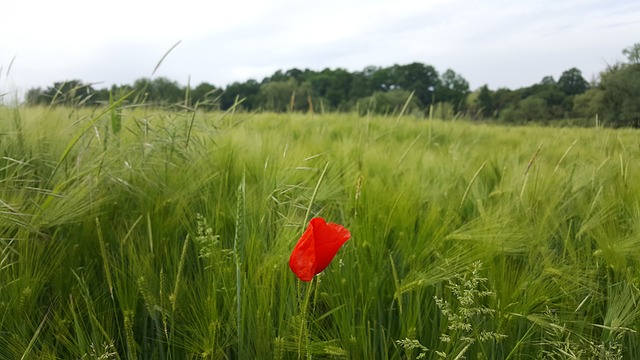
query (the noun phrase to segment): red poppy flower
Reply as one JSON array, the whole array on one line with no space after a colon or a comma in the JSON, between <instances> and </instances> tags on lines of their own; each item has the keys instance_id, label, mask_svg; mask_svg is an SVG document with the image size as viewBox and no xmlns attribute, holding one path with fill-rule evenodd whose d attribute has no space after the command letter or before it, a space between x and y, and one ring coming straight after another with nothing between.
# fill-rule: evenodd
<instances>
[{"instance_id":1,"label":"red poppy flower","mask_svg":"<svg viewBox=\"0 0 640 360\"><path fill-rule=\"evenodd\" d=\"M290 257L289 265L291 269L300 280L305 281L311 281L313 277L324 270L330 263L335 256L340 247L350 238L350 232L342 226L334 223L326 223L324 219L320 218L313 218L310 222L306 230L297 243Z\"/></svg>"}]
</instances>

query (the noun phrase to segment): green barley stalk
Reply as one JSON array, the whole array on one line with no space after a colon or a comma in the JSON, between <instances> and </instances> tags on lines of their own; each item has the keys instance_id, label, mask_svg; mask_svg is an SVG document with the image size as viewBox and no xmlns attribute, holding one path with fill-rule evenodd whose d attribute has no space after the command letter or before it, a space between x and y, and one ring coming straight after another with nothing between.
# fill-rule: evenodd
<instances>
[{"instance_id":1,"label":"green barley stalk","mask_svg":"<svg viewBox=\"0 0 640 360\"><path fill-rule=\"evenodd\" d=\"M151 222L150 213L147 212L146 216L147 218L147 231L149 242L150 251L153 256L154 253L154 245L152 227Z\"/></svg>"},{"instance_id":2,"label":"green barley stalk","mask_svg":"<svg viewBox=\"0 0 640 360\"><path fill-rule=\"evenodd\" d=\"M168 327L167 322L168 324L168 313L163 309L166 309L164 288L165 284L164 270L161 267L160 272L159 280L160 282L159 286L160 298L160 305L163 310L161 313L161 317L165 338L169 346L172 346L169 340ZM181 271L180 265L178 273ZM173 312L175 312L175 306L174 306ZM178 285L177 281L176 285ZM177 291L174 292L177 293ZM184 247L183 250L184 252ZM182 256L181 259L182 261Z\"/></svg>"},{"instance_id":3,"label":"green barley stalk","mask_svg":"<svg viewBox=\"0 0 640 360\"><path fill-rule=\"evenodd\" d=\"M302 359L302 345L304 341L305 347L305 357L309 358L310 356L309 346L310 340L310 336L308 320L308 309L310 301L312 289L315 282L317 289L317 282L315 276L308 285L303 304L301 310L300 330L298 340L298 359ZM298 280L299 285L300 284L301 280Z\"/></svg>"},{"instance_id":4,"label":"green barley stalk","mask_svg":"<svg viewBox=\"0 0 640 360\"><path fill-rule=\"evenodd\" d=\"M329 164L329 162L327 162L325 166L317 183L313 193L310 199L309 205L306 212L303 224L303 228L308 222L311 209L316 197L320 186L328 168Z\"/></svg>"},{"instance_id":5,"label":"green barley stalk","mask_svg":"<svg viewBox=\"0 0 640 360\"><path fill-rule=\"evenodd\" d=\"M177 306L177 299L181 281L183 271L187 253L189 241L189 235L187 235L184 241L180 258L177 271L173 293L170 295L170 299L172 307L172 312L175 313Z\"/></svg>"},{"instance_id":6,"label":"green barley stalk","mask_svg":"<svg viewBox=\"0 0 640 360\"><path fill-rule=\"evenodd\" d=\"M134 316L133 311L129 310L124 312L124 326L129 359L137 359L136 343L134 337L133 328Z\"/></svg>"},{"instance_id":7,"label":"green barley stalk","mask_svg":"<svg viewBox=\"0 0 640 360\"><path fill-rule=\"evenodd\" d=\"M95 220L99 243L100 250L103 261L103 267L109 290L110 295L112 299L114 299L113 288L113 284L109 267L106 246L103 238L102 231L99 219L96 216Z\"/></svg>"},{"instance_id":8,"label":"green barley stalk","mask_svg":"<svg viewBox=\"0 0 640 360\"><path fill-rule=\"evenodd\" d=\"M304 338L307 358L309 355L309 337L310 335L308 329L308 316L307 312L310 299L315 278L309 283L301 311L301 318L300 331L298 341L298 358L300 359L302 355L302 343ZM309 220L311 209L328 168L329 163L327 162L314 189L304 218L303 227L306 225ZM297 279L298 296L300 296L301 281Z\"/></svg>"},{"instance_id":9,"label":"green barley stalk","mask_svg":"<svg viewBox=\"0 0 640 360\"><path fill-rule=\"evenodd\" d=\"M41 332L48 318L51 311L51 306L43 318L38 327L31 338L31 339L21 358L21 360L27 359L32 358L27 356L30 354L34 347L37 339Z\"/></svg>"},{"instance_id":10,"label":"green barley stalk","mask_svg":"<svg viewBox=\"0 0 640 360\"><path fill-rule=\"evenodd\" d=\"M562 156L556 165L553 171L555 174L559 168L561 164L570 151L573 147L578 141L578 139L576 139L567 149Z\"/></svg>"},{"instance_id":11,"label":"green barley stalk","mask_svg":"<svg viewBox=\"0 0 640 360\"><path fill-rule=\"evenodd\" d=\"M154 75L161 65L162 63L169 54L180 44L182 40L179 40L170 48L165 53L158 62L155 67L151 75L152 76Z\"/></svg>"},{"instance_id":12,"label":"green barley stalk","mask_svg":"<svg viewBox=\"0 0 640 360\"><path fill-rule=\"evenodd\" d=\"M459 206L459 208L463 208L462 207L470 189L480 173L486 165L487 161L485 161L476 172L473 176L468 185L461 199Z\"/></svg>"},{"instance_id":13,"label":"green barley stalk","mask_svg":"<svg viewBox=\"0 0 640 360\"><path fill-rule=\"evenodd\" d=\"M237 207L235 228L234 247L236 278L236 299L237 317L236 322L238 341L238 352L239 356L242 356L243 345L242 324L242 281L241 274L242 256L240 247L240 243L244 244L245 240L244 226L246 213L245 214L246 184L245 174L243 174L242 180L237 189Z\"/></svg>"},{"instance_id":14,"label":"green barley stalk","mask_svg":"<svg viewBox=\"0 0 640 360\"><path fill-rule=\"evenodd\" d=\"M415 89L414 91L412 91L407 99L404 104L397 118L396 119L396 125L399 121L404 115L415 93Z\"/></svg>"}]
</instances>

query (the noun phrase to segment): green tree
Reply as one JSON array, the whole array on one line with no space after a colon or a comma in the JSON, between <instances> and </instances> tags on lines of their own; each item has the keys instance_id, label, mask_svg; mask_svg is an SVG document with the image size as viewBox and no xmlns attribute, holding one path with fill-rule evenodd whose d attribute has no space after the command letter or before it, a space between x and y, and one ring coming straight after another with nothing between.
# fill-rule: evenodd
<instances>
[{"instance_id":1,"label":"green tree","mask_svg":"<svg viewBox=\"0 0 640 360\"><path fill-rule=\"evenodd\" d=\"M552 76L545 76L539 83L512 91L508 90L500 91L496 92L495 101L497 109L510 109L507 115L515 121L525 120L528 121L535 121L556 118L565 118L571 110L572 106L572 97L560 89L561 81L556 82ZM565 72L563 82L568 78L567 72ZM543 103L544 109L538 109ZM530 109L533 113L529 114ZM501 114L500 118L504 118Z\"/></svg>"},{"instance_id":2,"label":"green tree","mask_svg":"<svg viewBox=\"0 0 640 360\"><path fill-rule=\"evenodd\" d=\"M572 115L581 118L595 118L596 115L603 115L604 93L602 89L593 87L589 89L583 94L576 95L573 99Z\"/></svg>"},{"instance_id":3,"label":"green tree","mask_svg":"<svg viewBox=\"0 0 640 360\"><path fill-rule=\"evenodd\" d=\"M351 83L351 87L349 92L348 97L350 101L354 101L358 99L363 97L370 96L373 92L371 85L371 78L365 71L352 73L353 75Z\"/></svg>"},{"instance_id":4,"label":"green tree","mask_svg":"<svg viewBox=\"0 0 640 360\"><path fill-rule=\"evenodd\" d=\"M262 84L260 88L259 95L263 109L270 111L281 112L285 112L289 110L291 101L295 101L297 83L294 78L289 78L288 80L282 81L272 81Z\"/></svg>"},{"instance_id":5,"label":"green tree","mask_svg":"<svg viewBox=\"0 0 640 360\"><path fill-rule=\"evenodd\" d=\"M558 81L558 86L561 91L568 95L575 95L584 93L589 87L589 83L584 79L580 70L574 67L568 70L564 71Z\"/></svg>"},{"instance_id":6,"label":"green tree","mask_svg":"<svg viewBox=\"0 0 640 360\"><path fill-rule=\"evenodd\" d=\"M509 123L515 123L539 121L546 120L550 118L546 101L542 98L534 95L535 96L530 96L516 102L508 105L500 112L500 120Z\"/></svg>"},{"instance_id":7,"label":"green tree","mask_svg":"<svg viewBox=\"0 0 640 360\"><path fill-rule=\"evenodd\" d=\"M207 82L203 82L197 86L191 91L191 95L192 103L195 104L197 103L199 107L210 109L215 108L219 105L218 102L220 96L221 90L217 88L213 85Z\"/></svg>"},{"instance_id":8,"label":"green tree","mask_svg":"<svg viewBox=\"0 0 640 360\"><path fill-rule=\"evenodd\" d=\"M547 111L547 105L546 101L542 98L535 96L530 96L518 102L519 116L522 120L529 121L537 121L544 120L549 118Z\"/></svg>"},{"instance_id":9,"label":"green tree","mask_svg":"<svg viewBox=\"0 0 640 360\"><path fill-rule=\"evenodd\" d=\"M155 79L143 78L137 79L132 86L138 93L136 97L136 102L149 103L160 105L176 104L184 100L185 89L176 82L164 77L153 78Z\"/></svg>"},{"instance_id":10,"label":"green tree","mask_svg":"<svg viewBox=\"0 0 640 360\"><path fill-rule=\"evenodd\" d=\"M544 76L541 82L542 85L549 86L554 86L557 84L553 76Z\"/></svg>"},{"instance_id":11,"label":"green tree","mask_svg":"<svg viewBox=\"0 0 640 360\"><path fill-rule=\"evenodd\" d=\"M546 105L547 118L556 118L554 119L564 118L571 110L573 96L567 94L560 90L559 86L555 85L549 85L540 87L538 92L532 96L543 99Z\"/></svg>"},{"instance_id":12,"label":"green tree","mask_svg":"<svg viewBox=\"0 0 640 360\"><path fill-rule=\"evenodd\" d=\"M130 95L134 90L133 86L129 84L119 85L114 85L116 84L112 85L108 92L110 93L113 98L117 99L121 99L122 97ZM126 103L130 100L125 100Z\"/></svg>"},{"instance_id":13,"label":"green tree","mask_svg":"<svg viewBox=\"0 0 640 360\"><path fill-rule=\"evenodd\" d=\"M518 91L511 90L507 88L500 88L492 93L493 102L494 116L500 116L501 111L510 107L515 108L517 102L521 99L520 95Z\"/></svg>"},{"instance_id":14,"label":"green tree","mask_svg":"<svg viewBox=\"0 0 640 360\"><path fill-rule=\"evenodd\" d=\"M628 62L631 64L640 64L640 43L635 43L635 44L629 47L624 49L622 52L627 58Z\"/></svg>"},{"instance_id":15,"label":"green tree","mask_svg":"<svg viewBox=\"0 0 640 360\"><path fill-rule=\"evenodd\" d=\"M107 88L102 88L100 89L94 89L90 103L91 104L95 104L104 105L109 104L110 95L109 94L109 89Z\"/></svg>"},{"instance_id":16,"label":"green tree","mask_svg":"<svg viewBox=\"0 0 640 360\"><path fill-rule=\"evenodd\" d=\"M150 92L151 84L150 86L151 80L148 78L140 78L135 80L132 86L136 92L134 100L135 103L142 103L146 102L149 97L150 99Z\"/></svg>"},{"instance_id":17,"label":"green tree","mask_svg":"<svg viewBox=\"0 0 640 360\"><path fill-rule=\"evenodd\" d=\"M636 64L619 64L611 67L601 75L601 87L604 91L603 100L603 104L604 120L616 127L628 126L637 128L640 127L640 63Z\"/></svg>"},{"instance_id":18,"label":"green tree","mask_svg":"<svg viewBox=\"0 0 640 360\"><path fill-rule=\"evenodd\" d=\"M317 75L318 74L314 71L308 69L302 70L296 69L298 68L292 68L294 69L287 70L285 73L287 76L296 80L298 84L301 84L308 81L313 77Z\"/></svg>"},{"instance_id":19,"label":"green tree","mask_svg":"<svg viewBox=\"0 0 640 360\"><path fill-rule=\"evenodd\" d=\"M340 69L340 68L333 70L327 68L315 76L310 80L314 93L314 94L327 100L330 107L335 110L344 109L349 100L349 95L351 91L351 83L353 79L353 75L345 69Z\"/></svg>"},{"instance_id":20,"label":"green tree","mask_svg":"<svg viewBox=\"0 0 640 360\"><path fill-rule=\"evenodd\" d=\"M447 69L440 77L440 86L436 90L436 97L439 102L447 102L453 105L453 111L458 112L464 107L467 96L470 93L469 88L469 84L461 75L457 74L451 69Z\"/></svg>"},{"instance_id":21,"label":"green tree","mask_svg":"<svg viewBox=\"0 0 640 360\"><path fill-rule=\"evenodd\" d=\"M287 74L281 70L277 70L274 74L269 77L263 79L262 83L264 84L270 82L280 82L287 81L291 76Z\"/></svg>"},{"instance_id":22,"label":"green tree","mask_svg":"<svg viewBox=\"0 0 640 360\"><path fill-rule=\"evenodd\" d=\"M434 93L441 85L439 75L435 68L432 66L415 62L410 64L401 66L395 65L391 70L392 78L397 85L399 89L415 92L415 96L423 106L428 107L433 101L434 97Z\"/></svg>"},{"instance_id":23,"label":"green tree","mask_svg":"<svg viewBox=\"0 0 640 360\"><path fill-rule=\"evenodd\" d=\"M41 103L49 103L53 105L66 105L77 106L93 104L92 98L95 91L90 84L85 84L80 80L68 80L70 81L55 82L53 86L47 88L42 94Z\"/></svg>"},{"instance_id":24,"label":"green tree","mask_svg":"<svg viewBox=\"0 0 640 360\"><path fill-rule=\"evenodd\" d=\"M226 87L220 98L220 105L223 110L227 110L236 104L236 101L242 101L241 107L247 110L253 110L258 108L259 104L259 100L258 96L260 88L260 84L255 80L251 79L243 83L235 82Z\"/></svg>"},{"instance_id":25,"label":"green tree","mask_svg":"<svg viewBox=\"0 0 640 360\"><path fill-rule=\"evenodd\" d=\"M398 84L392 76L391 69L389 68L380 68L371 66L364 70L365 76L369 75L371 87L372 92L383 91L388 91L398 87Z\"/></svg>"},{"instance_id":26,"label":"green tree","mask_svg":"<svg viewBox=\"0 0 640 360\"><path fill-rule=\"evenodd\" d=\"M480 114L484 117L487 118L491 117L495 115L495 106L492 92L489 89L487 85L483 85L480 89L477 99Z\"/></svg>"},{"instance_id":27,"label":"green tree","mask_svg":"<svg viewBox=\"0 0 640 360\"><path fill-rule=\"evenodd\" d=\"M177 82L170 80L165 77L159 77L152 80L151 85L151 90L155 97L155 101L160 103L173 104L183 101L185 92L184 88L180 87Z\"/></svg>"},{"instance_id":28,"label":"green tree","mask_svg":"<svg viewBox=\"0 0 640 360\"><path fill-rule=\"evenodd\" d=\"M310 81L299 82L294 99L294 108L291 110L302 111L309 111L313 112L314 110L319 104L313 104L316 103L313 95L313 91L312 86Z\"/></svg>"},{"instance_id":29,"label":"green tree","mask_svg":"<svg viewBox=\"0 0 640 360\"><path fill-rule=\"evenodd\" d=\"M43 90L39 87L35 88L32 88L27 91L25 95L25 103L28 105L38 105L45 104L48 102Z\"/></svg>"}]
</instances>

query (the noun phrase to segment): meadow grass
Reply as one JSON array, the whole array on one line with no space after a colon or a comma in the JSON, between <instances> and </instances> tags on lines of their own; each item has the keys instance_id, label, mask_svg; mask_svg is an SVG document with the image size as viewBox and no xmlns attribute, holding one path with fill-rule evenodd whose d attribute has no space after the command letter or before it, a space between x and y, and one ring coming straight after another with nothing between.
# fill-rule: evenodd
<instances>
[{"instance_id":1,"label":"meadow grass","mask_svg":"<svg viewBox=\"0 0 640 360\"><path fill-rule=\"evenodd\" d=\"M0 359L252 359L347 358L352 359L471 358L488 359L577 358L639 358L640 208L640 136L632 130L512 127L410 118L343 115L221 113L120 106L114 102L111 108L81 109L46 107L0 108ZM330 266L311 283L298 282L287 266L289 254L312 215L345 225L353 234Z\"/></svg>"}]
</instances>

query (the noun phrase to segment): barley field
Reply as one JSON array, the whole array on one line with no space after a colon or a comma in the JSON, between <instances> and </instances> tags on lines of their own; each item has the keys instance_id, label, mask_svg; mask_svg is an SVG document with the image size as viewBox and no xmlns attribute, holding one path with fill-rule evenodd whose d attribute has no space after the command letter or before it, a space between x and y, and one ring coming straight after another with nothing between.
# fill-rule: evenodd
<instances>
[{"instance_id":1,"label":"barley field","mask_svg":"<svg viewBox=\"0 0 640 360\"><path fill-rule=\"evenodd\" d=\"M207 112L177 108L129 107L116 103L104 108L0 107L0 359L633 359L640 358L640 133L636 130L517 127L388 116ZM289 255L313 216L347 227L352 234L325 271L309 282L300 282L288 267Z\"/></svg>"}]
</instances>

